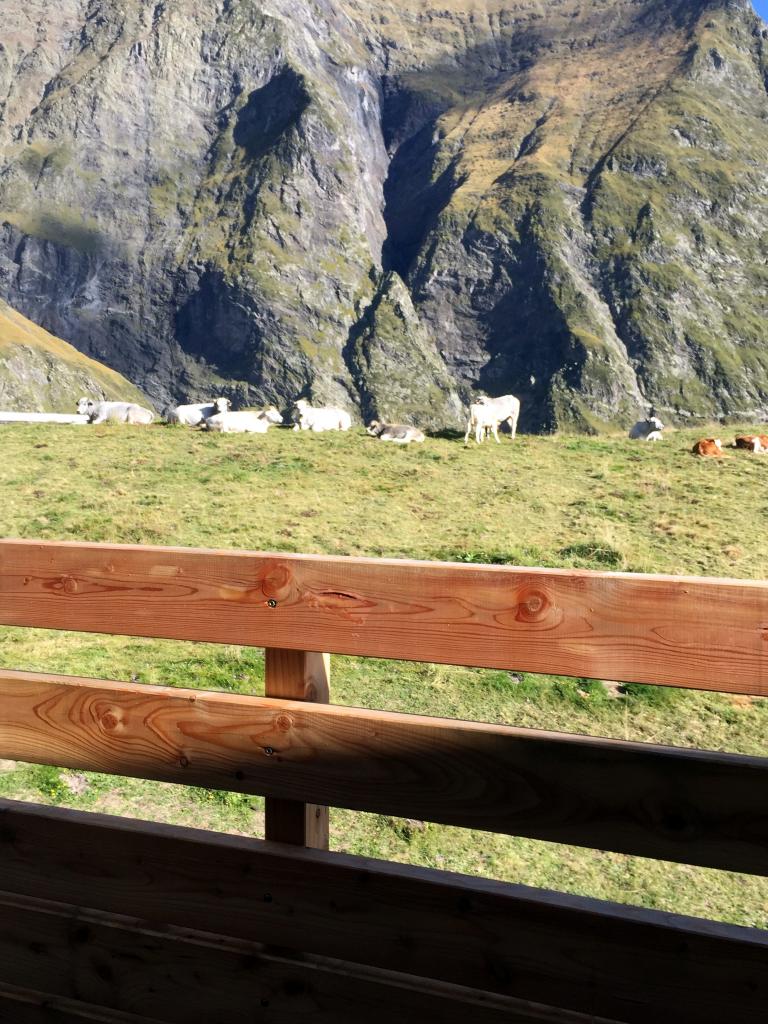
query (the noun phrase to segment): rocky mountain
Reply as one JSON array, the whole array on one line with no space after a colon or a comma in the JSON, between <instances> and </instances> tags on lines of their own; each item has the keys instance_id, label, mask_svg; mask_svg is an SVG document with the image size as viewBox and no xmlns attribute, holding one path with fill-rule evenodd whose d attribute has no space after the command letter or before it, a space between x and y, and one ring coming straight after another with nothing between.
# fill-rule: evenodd
<instances>
[{"instance_id":1,"label":"rocky mountain","mask_svg":"<svg viewBox=\"0 0 768 1024\"><path fill-rule=\"evenodd\" d=\"M77 400L84 395L116 400L134 401L146 404L146 400L132 384L115 371L80 353L77 349L34 324L0 300L0 409L8 411L42 412L47 411L74 413Z\"/></svg>"},{"instance_id":2,"label":"rocky mountain","mask_svg":"<svg viewBox=\"0 0 768 1024\"><path fill-rule=\"evenodd\" d=\"M768 181L768 43L765 26L742 0L212 0L4 0L0 44L0 291L16 308L134 380L159 403L222 389L240 403L286 402L299 394L343 404L363 416L409 418L434 427L456 425L473 389L520 395L526 429L600 429L655 404L663 417L768 416Z\"/></svg>"}]
</instances>

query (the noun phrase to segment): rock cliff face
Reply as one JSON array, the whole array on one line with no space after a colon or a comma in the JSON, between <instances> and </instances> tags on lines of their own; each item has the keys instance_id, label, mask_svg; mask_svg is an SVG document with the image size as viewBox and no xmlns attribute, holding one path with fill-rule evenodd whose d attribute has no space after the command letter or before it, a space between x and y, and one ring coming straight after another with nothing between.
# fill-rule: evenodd
<instances>
[{"instance_id":1,"label":"rock cliff face","mask_svg":"<svg viewBox=\"0 0 768 1024\"><path fill-rule=\"evenodd\" d=\"M140 392L117 372L85 356L72 346L32 323L0 300L0 409L9 411L74 413L77 400L83 396L147 403Z\"/></svg>"},{"instance_id":2,"label":"rock cliff face","mask_svg":"<svg viewBox=\"0 0 768 1024\"><path fill-rule=\"evenodd\" d=\"M742 0L314 0L58 0L5 0L0 38L0 293L24 313L134 380L158 402L223 390L240 403L285 402L300 394L369 414L453 427L474 388L521 396L524 427L599 429L655 404L663 416L768 415L768 346L764 337L768 298L768 41L765 27Z\"/></svg>"}]
</instances>

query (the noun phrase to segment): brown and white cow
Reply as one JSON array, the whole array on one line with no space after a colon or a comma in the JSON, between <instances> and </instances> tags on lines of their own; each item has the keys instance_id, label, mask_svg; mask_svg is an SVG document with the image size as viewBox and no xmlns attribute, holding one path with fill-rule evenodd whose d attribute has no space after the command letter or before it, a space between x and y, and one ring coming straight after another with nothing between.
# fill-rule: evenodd
<instances>
[{"instance_id":1,"label":"brown and white cow","mask_svg":"<svg viewBox=\"0 0 768 1024\"><path fill-rule=\"evenodd\" d=\"M720 439L707 438L699 440L695 443L692 449L692 454L699 456L710 457L722 457L724 454L722 450L722 444Z\"/></svg>"},{"instance_id":2,"label":"brown and white cow","mask_svg":"<svg viewBox=\"0 0 768 1024\"><path fill-rule=\"evenodd\" d=\"M734 447L740 449L745 449L757 453L764 453L768 452L768 435L744 435L735 437Z\"/></svg>"}]
</instances>

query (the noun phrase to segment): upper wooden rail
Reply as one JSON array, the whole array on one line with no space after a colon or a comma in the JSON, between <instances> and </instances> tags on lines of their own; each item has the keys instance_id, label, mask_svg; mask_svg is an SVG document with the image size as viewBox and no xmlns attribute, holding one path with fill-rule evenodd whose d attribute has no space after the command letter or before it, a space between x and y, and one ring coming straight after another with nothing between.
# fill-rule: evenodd
<instances>
[{"instance_id":1,"label":"upper wooden rail","mask_svg":"<svg viewBox=\"0 0 768 1024\"><path fill-rule=\"evenodd\" d=\"M768 583L712 579L420 562L29 541L0 541L0 620L1 624L228 643L501 668L768 695Z\"/></svg>"}]
</instances>

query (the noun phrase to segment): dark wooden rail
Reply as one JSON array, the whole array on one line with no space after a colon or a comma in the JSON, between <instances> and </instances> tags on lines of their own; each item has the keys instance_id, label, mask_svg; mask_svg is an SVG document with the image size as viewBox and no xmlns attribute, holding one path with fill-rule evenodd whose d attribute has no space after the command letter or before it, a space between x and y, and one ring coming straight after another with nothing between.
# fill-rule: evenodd
<instances>
[{"instance_id":1,"label":"dark wooden rail","mask_svg":"<svg viewBox=\"0 0 768 1024\"><path fill-rule=\"evenodd\" d=\"M768 583L297 556L0 541L0 624L266 646L265 698L0 670L0 757L265 795L267 842L0 801L0 1021L265 1022L425 1021L708 1024L762 1021L768 993L768 933L327 852L329 804L763 875L768 874L768 760L329 705L329 651L768 694Z\"/></svg>"},{"instance_id":2,"label":"dark wooden rail","mask_svg":"<svg viewBox=\"0 0 768 1024\"><path fill-rule=\"evenodd\" d=\"M471 1000L483 992L541 1003L543 995L560 1007L621 1021L710 1022L762 1020L768 989L768 934L760 932L459 875L161 825L153 825L64 810L44 810L0 800L0 852L6 888L71 907L84 906L153 921L222 934L329 957L340 963L373 966L413 977L436 979L457 986Z\"/></svg>"}]
</instances>

